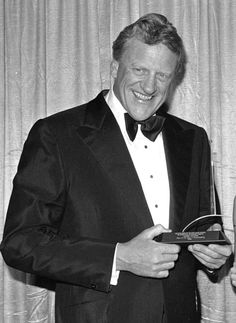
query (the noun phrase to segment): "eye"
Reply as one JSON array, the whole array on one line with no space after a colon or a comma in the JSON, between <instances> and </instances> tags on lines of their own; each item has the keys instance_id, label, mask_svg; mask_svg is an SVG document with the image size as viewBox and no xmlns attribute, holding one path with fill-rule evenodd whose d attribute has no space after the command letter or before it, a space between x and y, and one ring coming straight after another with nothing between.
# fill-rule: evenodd
<instances>
[{"instance_id":1,"label":"eye","mask_svg":"<svg viewBox=\"0 0 236 323\"><path fill-rule=\"evenodd\" d=\"M162 72L158 72L160 73L157 73L157 78L162 81L165 81L169 79L169 75Z\"/></svg>"},{"instance_id":2,"label":"eye","mask_svg":"<svg viewBox=\"0 0 236 323\"><path fill-rule=\"evenodd\" d=\"M135 67L134 66L133 70L136 75L144 75L145 74L145 70L143 68Z\"/></svg>"}]
</instances>

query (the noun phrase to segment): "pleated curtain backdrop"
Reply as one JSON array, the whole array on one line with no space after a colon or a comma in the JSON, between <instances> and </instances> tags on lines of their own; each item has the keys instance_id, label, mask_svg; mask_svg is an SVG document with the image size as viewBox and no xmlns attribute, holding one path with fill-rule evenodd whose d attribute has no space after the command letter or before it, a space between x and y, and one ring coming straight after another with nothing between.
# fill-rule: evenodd
<instances>
[{"instance_id":1,"label":"pleated curtain backdrop","mask_svg":"<svg viewBox=\"0 0 236 323\"><path fill-rule=\"evenodd\" d=\"M228 237L233 242L233 232L232 219L233 199L236 192L236 0L68 0L0 0L0 158L0 234L2 232L14 176L24 141L30 128L36 120L70 107L78 105L91 99L101 90L110 86L110 72L111 48L112 42L122 28L144 14L150 12L157 12L165 15L177 28L184 41L188 57L187 70L184 81L178 88L174 96L171 107L171 113L204 127L210 137L215 168L215 181L221 205L225 230ZM41 322L54 323L54 295L52 291L35 285L31 276L7 267L1 258L0 265L0 322L9 323ZM202 302L202 322L209 322L236 323L236 292L231 285L228 273L231 263L229 262L220 282L216 284L211 284L203 273L199 273L198 278Z\"/></svg>"}]
</instances>

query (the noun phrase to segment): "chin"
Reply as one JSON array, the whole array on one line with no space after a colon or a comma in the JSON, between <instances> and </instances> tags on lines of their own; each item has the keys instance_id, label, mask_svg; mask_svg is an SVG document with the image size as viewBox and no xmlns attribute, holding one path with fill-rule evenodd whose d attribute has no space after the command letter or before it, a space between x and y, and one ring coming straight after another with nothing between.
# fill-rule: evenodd
<instances>
[{"instance_id":1,"label":"chin","mask_svg":"<svg viewBox=\"0 0 236 323\"><path fill-rule=\"evenodd\" d=\"M158 109L147 109L149 110L143 113L138 114L138 115L140 118L140 120L144 120L152 116L157 110Z\"/></svg>"},{"instance_id":2,"label":"chin","mask_svg":"<svg viewBox=\"0 0 236 323\"><path fill-rule=\"evenodd\" d=\"M133 114L133 118L138 121L142 121L147 119L155 113L154 111L153 113L149 113L145 114L141 113L143 114Z\"/></svg>"}]
</instances>

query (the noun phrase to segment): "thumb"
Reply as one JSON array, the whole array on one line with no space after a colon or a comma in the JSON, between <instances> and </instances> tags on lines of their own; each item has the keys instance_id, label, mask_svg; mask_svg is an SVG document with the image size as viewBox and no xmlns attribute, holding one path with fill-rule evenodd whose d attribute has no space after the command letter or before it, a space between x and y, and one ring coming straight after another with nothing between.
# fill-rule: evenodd
<instances>
[{"instance_id":1,"label":"thumb","mask_svg":"<svg viewBox=\"0 0 236 323\"><path fill-rule=\"evenodd\" d=\"M208 230L209 231L220 231L222 228L221 224L217 223L213 224Z\"/></svg>"},{"instance_id":2,"label":"thumb","mask_svg":"<svg viewBox=\"0 0 236 323\"><path fill-rule=\"evenodd\" d=\"M143 238L149 239L153 240L152 239L158 235L159 235L164 232L171 232L171 230L169 229L167 229L160 224L156 224L158 225L155 225L145 230L140 234L143 235Z\"/></svg>"}]
</instances>

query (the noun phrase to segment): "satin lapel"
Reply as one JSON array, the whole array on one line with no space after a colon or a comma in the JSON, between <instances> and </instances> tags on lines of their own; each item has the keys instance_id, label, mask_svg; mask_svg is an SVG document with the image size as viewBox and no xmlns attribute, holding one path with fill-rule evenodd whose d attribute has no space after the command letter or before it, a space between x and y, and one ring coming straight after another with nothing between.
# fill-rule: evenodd
<instances>
[{"instance_id":1,"label":"satin lapel","mask_svg":"<svg viewBox=\"0 0 236 323\"><path fill-rule=\"evenodd\" d=\"M95 100L89 103L86 116L83 124L77 130L79 135L88 146L101 166L106 172L124 198L124 203L133 210L133 214L135 218L134 223L137 223L137 217L141 228L149 227L153 225L152 219L143 193L142 188L124 140L117 123L113 115L105 101L101 93Z\"/></svg>"},{"instance_id":2,"label":"satin lapel","mask_svg":"<svg viewBox=\"0 0 236 323\"><path fill-rule=\"evenodd\" d=\"M163 133L163 137L169 178L170 186L170 228L174 230L174 231L178 231L182 229L185 215L185 208L188 189L191 167L192 154L193 138L194 133L192 129L183 129L181 125L177 121L174 117L170 116L166 120L164 126Z\"/></svg>"}]
</instances>

